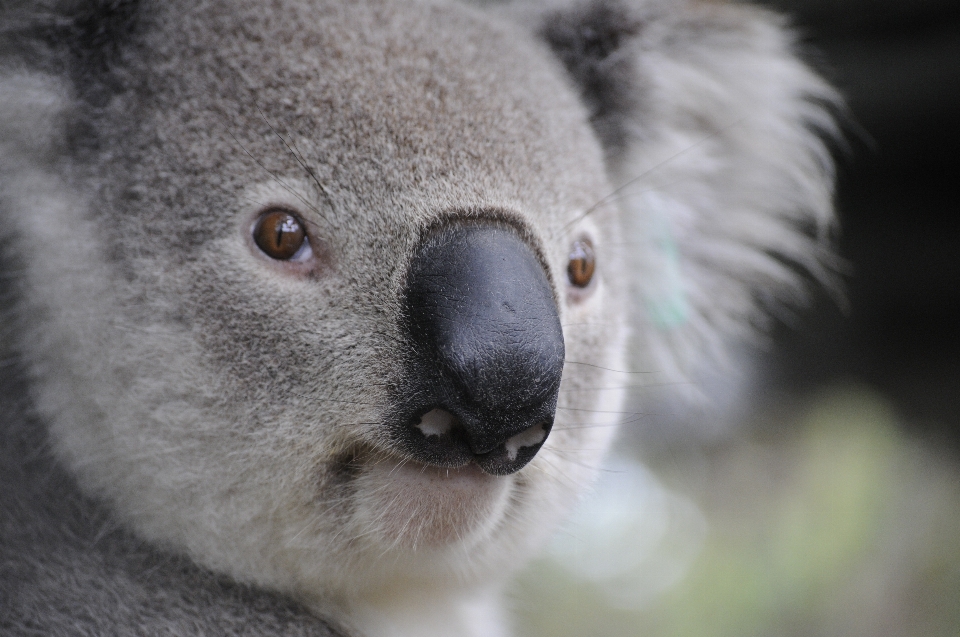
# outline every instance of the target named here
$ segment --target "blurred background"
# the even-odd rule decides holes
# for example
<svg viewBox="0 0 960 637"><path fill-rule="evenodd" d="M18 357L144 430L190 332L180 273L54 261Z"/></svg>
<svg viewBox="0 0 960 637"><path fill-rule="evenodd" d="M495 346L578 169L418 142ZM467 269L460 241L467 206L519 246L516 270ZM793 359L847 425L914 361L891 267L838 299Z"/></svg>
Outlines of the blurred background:
<svg viewBox="0 0 960 637"><path fill-rule="evenodd" d="M745 353L753 362L753 375L738 382L717 378L716 394L742 397L707 413L677 411L661 404L628 428L597 488L541 558L514 582L516 633L532 637L640 635L646 637L855 636L960 636L960 173L952 162L960 159L960 1L951 0L770 0L764 3L789 14L802 39L808 60L844 92L850 111L845 127L848 148L838 147L839 250L849 265L846 309L824 294L777 329L763 351ZM635 396L637 404L658 404L654 396Z"/></svg>

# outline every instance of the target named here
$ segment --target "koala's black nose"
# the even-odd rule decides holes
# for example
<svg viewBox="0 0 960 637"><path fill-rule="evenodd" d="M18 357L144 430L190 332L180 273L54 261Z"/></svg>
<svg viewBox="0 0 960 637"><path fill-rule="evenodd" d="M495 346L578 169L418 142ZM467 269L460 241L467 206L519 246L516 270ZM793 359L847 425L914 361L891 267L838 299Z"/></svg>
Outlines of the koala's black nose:
<svg viewBox="0 0 960 637"><path fill-rule="evenodd" d="M411 263L406 284L404 321L415 350L408 368L412 390L401 438L405 448L421 461L442 466L457 466L473 460L488 474L510 474L525 465L542 446L553 424L564 359L564 343L557 307L547 274L531 247L510 227L466 222L437 229L422 243Z"/></svg>

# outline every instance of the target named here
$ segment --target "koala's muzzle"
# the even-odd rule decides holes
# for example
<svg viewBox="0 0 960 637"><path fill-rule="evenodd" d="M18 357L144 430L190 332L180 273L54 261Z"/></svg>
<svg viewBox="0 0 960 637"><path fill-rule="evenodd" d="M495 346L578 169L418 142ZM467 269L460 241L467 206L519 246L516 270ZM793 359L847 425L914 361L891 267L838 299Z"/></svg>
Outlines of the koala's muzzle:
<svg viewBox="0 0 960 637"><path fill-rule="evenodd" d="M437 229L424 240L411 262L405 292L405 326L413 346L407 372L410 384L398 431L400 446L420 461L439 466L460 466L472 461L489 474L506 475L521 469L539 451L553 424L565 353L559 316L550 281L534 251L513 228L466 222Z"/></svg>

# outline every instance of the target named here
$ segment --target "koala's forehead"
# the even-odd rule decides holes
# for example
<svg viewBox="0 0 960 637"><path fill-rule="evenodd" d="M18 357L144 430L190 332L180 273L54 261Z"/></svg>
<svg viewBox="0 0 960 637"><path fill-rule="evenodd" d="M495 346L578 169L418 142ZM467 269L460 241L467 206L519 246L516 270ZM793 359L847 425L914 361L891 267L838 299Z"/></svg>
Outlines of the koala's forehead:
<svg viewBox="0 0 960 637"><path fill-rule="evenodd" d="M419 207L514 205L540 210L574 210L585 207L604 189L601 153L578 100L544 50L515 31L463 6L417 2L302 2L280 0L267 12L261 2L164 3L155 15L155 29L144 38L149 90L143 103L151 129L138 161L143 182L175 175L183 197L225 198L252 182L292 175L306 176L305 163L335 197L366 209L387 208L382 214L395 217L398 207L413 215ZM195 214L206 214L217 206L198 206Z"/></svg>

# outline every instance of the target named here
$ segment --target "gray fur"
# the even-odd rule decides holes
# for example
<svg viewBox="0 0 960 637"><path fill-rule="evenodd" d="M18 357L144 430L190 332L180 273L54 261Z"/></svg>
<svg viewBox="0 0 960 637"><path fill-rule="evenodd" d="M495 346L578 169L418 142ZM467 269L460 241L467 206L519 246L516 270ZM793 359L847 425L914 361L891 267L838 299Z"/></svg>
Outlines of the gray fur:
<svg viewBox="0 0 960 637"><path fill-rule="evenodd" d="M501 582L537 547L591 479L614 430L604 412L619 410L626 366L657 372L656 381L688 379L705 366L724 365L724 349L762 323L763 300L800 296L794 264L822 274L832 186L830 161L813 129L831 129L822 106L834 93L794 58L790 36L774 16L742 6L658 0L526 3L478 8L446 1L176 1L6 2L0 8L0 213L4 279L0 623L10 634L221 634L504 635L496 599ZM401 396L407 343L399 327L405 271L423 231L440 221L478 218L508 223L539 255L556 290L567 355L556 425L539 454L520 473L448 493L409 471L380 426ZM258 253L249 234L257 211L271 204L295 209L308 224L315 259L300 271ZM569 242L589 237L599 254L595 281L581 291L565 284ZM639 360L625 360L629 330L641 345Z"/></svg>
<svg viewBox="0 0 960 637"><path fill-rule="evenodd" d="M3 541L0 545L0 634L50 636L161 635L273 635L330 636L343 634L288 598L235 583L199 567L184 558L156 550L113 524L98 504L81 495L72 479L53 465L39 436L40 426L12 410L13 393L24 389L4 388L2 493L0 503L3 513Z"/></svg>
<svg viewBox="0 0 960 637"><path fill-rule="evenodd" d="M158 550L117 526L100 504L81 493L72 477L66 474L51 455L42 424L30 407L22 368L8 346L11 333L4 328L0 358L0 539L0 635L67 637L121 635L332 636L344 634L287 598L233 582L198 566L183 557ZM2 264L5 277L0 280L0 307L9 308L15 304L9 278L17 266L9 261Z"/></svg>

